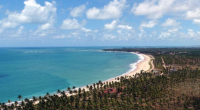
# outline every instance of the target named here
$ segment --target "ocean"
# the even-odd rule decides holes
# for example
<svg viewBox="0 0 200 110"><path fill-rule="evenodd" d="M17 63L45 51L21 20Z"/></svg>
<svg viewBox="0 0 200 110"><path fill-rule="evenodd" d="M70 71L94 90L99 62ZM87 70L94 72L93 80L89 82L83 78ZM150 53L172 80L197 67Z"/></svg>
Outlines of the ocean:
<svg viewBox="0 0 200 110"><path fill-rule="evenodd" d="M34 96L38 97L46 95L46 93L54 94L58 89L62 90L67 90L68 87L81 87L95 83L99 81L99 80L104 81L109 79L123 74L134 68L134 64L140 59L138 55L129 53L117 52L105 52L100 50L109 47L54 47L48 48L0 48L0 102L8 102L8 100L14 101L18 101L17 97L20 95L24 98L21 99L29 98L30 99Z"/></svg>

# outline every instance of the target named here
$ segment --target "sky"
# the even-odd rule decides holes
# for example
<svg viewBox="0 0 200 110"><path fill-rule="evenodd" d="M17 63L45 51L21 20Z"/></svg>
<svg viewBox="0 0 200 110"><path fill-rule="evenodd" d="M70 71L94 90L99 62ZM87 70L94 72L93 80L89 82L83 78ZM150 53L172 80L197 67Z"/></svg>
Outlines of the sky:
<svg viewBox="0 0 200 110"><path fill-rule="evenodd" d="M199 0L0 0L0 47L31 47L75 46L200 46L200 5Z"/></svg>

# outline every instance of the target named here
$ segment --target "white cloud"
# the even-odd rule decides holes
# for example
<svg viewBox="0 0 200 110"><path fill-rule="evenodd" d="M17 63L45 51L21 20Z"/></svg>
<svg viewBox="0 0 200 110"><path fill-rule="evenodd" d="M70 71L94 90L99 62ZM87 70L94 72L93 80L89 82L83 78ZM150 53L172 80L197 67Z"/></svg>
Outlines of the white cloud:
<svg viewBox="0 0 200 110"><path fill-rule="evenodd" d="M109 4L104 6L104 7L100 9L95 7L92 8L87 10L86 14L89 19L115 19L121 17L123 13L122 14L122 10L126 7L126 0L116 0L109 2Z"/></svg>
<svg viewBox="0 0 200 110"><path fill-rule="evenodd" d="M96 33L99 31L97 30L92 31Z"/></svg>
<svg viewBox="0 0 200 110"><path fill-rule="evenodd" d="M40 37L47 36L47 33L43 32L44 33L39 34Z"/></svg>
<svg viewBox="0 0 200 110"><path fill-rule="evenodd" d="M24 28L23 26L20 26L17 32L17 34L21 34Z"/></svg>
<svg viewBox="0 0 200 110"><path fill-rule="evenodd" d="M71 10L70 14L72 17L76 17L81 16L86 9L86 6L85 5L81 5L77 7L76 7Z"/></svg>
<svg viewBox="0 0 200 110"><path fill-rule="evenodd" d="M66 35L62 34L62 35L55 36L52 38L58 39L62 39L66 38Z"/></svg>
<svg viewBox="0 0 200 110"><path fill-rule="evenodd" d="M146 32L142 29L140 29L140 33L138 34L139 38L137 39L141 39L142 37L146 37Z"/></svg>
<svg viewBox="0 0 200 110"><path fill-rule="evenodd" d="M104 27L106 29L111 30L115 29L117 25L117 21L115 20L114 20L109 24L105 24Z"/></svg>
<svg viewBox="0 0 200 110"><path fill-rule="evenodd" d="M161 25L164 26L176 26L180 24L181 23L176 21L176 20L169 18Z"/></svg>
<svg viewBox="0 0 200 110"><path fill-rule="evenodd" d="M169 12L181 12L185 13L186 11L195 9L195 8L200 6L199 1L197 0L175 0L175 1L171 7L169 8Z"/></svg>
<svg viewBox="0 0 200 110"><path fill-rule="evenodd" d="M103 42L105 40L112 40L116 38L116 36L112 34L104 33L103 34L103 39L102 37Z"/></svg>
<svg viewBox="0 0 200 110"><path fill-rule="evenodd" d="M51 3L46 1L44 6L42 6L39 4L37 4L35 0L27 0L25 1L24 2L25 6L23 10L20 13L16 12L11 12L7 13L8 15L8 17L3 19L0 24L1 26L1 28L14 28L19 25L23 23L30 23L41 24L45 24L49 22L50 19L51 21L55 18L56 14L56 10L57 10L55 6L56 3L54 1ZM45 27L44 25L43 27Z"/></svg>
<svg viewBox="0 0 200 110"><path fill-rule="evenodd" d="M137 40L136 37L137 39L136 34L132 33L121 32L120 30L116 31L118 34L114 35L116 34L109 33L107 33L99 34L104 37L99 37L99 40L106 41L118 41L116 42L121 41L129 41L135 39L133 40Z"/></svg>
<svg viewBox="0 0 200 110"><path fill-rule="evenodd" d="M39 30L44 30L51 29L53 27L53 23L49 22L44 24L40 26L39 25Z"/></svg>
<svg viewBox="0 0 200 110"><path fill-rule="evenodd" d="M161 32L158 38L159 39L167 38L171 36L171 33L167 32Z"/></svg>
<svg viewBox="0 0 200 110"><path fill-rule="evenodd" d="M157 26L157 21L150 21L147 23L145 22L140 25L140 28L153 28L156 24Z"/></svg>
<svg viewBox="0 0 200 110"><path fill-rule="evenodd" d="M144 15L149 17L147 18L155 19L160 18L167 12L169 7L172 5L175 0L145 0L145 1L137 5L138 4L134 4L134 8L133 6L132 11L135 15Z"/></svg>
<svg viewBox="0 0 200 110"><path fill-rule="evenodd" d="M200 39L200 31L197 31L197 38Z"/></svg>
<svg viewBox="0 0 200 110"><path fill-rule="evenodd" d="M200 38L200 32L198 31L196 32L192 29L188 29L188 31L184 32L180 32L177 30L183 27L177 27L179 28L174 28L169 30L166 32L161 32L157 38L158 40L162 40L166 39L164 40L177 41L183 41L183 40L187 42L188 41L195 40L199 40Z"/></svg>
<svg viewBox="0 0 200 110"><path fill-rule="evenodd" d="M117 30L117 33L121 34L123 32L121 30Z"/></svg>
<svg viewBox="0 0 200 110"><path fill-rule="evenodd" d="M186 16L187 19L199 19L200 17L200 8L196 8L195 10L191 11L187 11Z"/></svg>
<svg viewBox="0 0 200 110"><path fill-rule="evenodd" d="M118 25L117 27L118 29L122 29L131 30L133 28L131 26L125 25Z"/></svg>
<svg viewBox="0 0 200 110"><path fill-rule="evenodd" d="M177 27L175 28L169 29L168 31L169 33L173 33L178 32L179 29L183 27Z"/></svg>
<svg viewBox="0 0 200 110"><path fill-rule="evenodd" d="M200 25L200 19L194 19L193 22L195 24Z"/></svg>
<svg viewBox="0 0 200 110"><path fill-rule="evenodd" d="M90 29L83 28L81 29L85 32L92 32L92 30Z"/></svg>
<svg viewBox="0 0 200 110"><path fill-rule="evenodd" d="M175 29L169 29L168 31L169 33L173 33L178 31L178 28L173 28Z"/></svg>
<svg viewBox="0 0 200 110"><path fill-rule="evenodd" d="M175 15L179 17L182 16L182 18L192 19L192 18L194 19L199 16L199 9L200 5L198 0L144 0L144 1L138 4L134 4L133 9L132 7L132 12L136 15L141 15L146 16L151 19L157 19L162 17L166 14L168 14Z"/></svg>
<svg viewBox="0 0 200 110"><path fill-rule="evenodd" d="M82 21L81 25L76 19L68 19L70 18L66 19L63 21L63 25L62 23L61 29L79 29L83 27L86 23L86 21Z"/></svg>
<svg viewBox="0 0 200 110"><path fill-rule="evenodd" d="M14 28L20 24L18 23L9 21L3 19L1 22L0 20L1 28Z"/></svg>
<svg viewBox="0 0 200 110"><path fill-rule="evenodd" d="M185 37L191 39L199 40L200 38L200 32L199 31L195 32L194 31L193 29L188 29L188 32Z"/></svg>
<svg viewBox="0 0 200 110"><path fill-rule="evenodd" d="M188 33L186 37L195 37L195 31L194 33L193 29L188 29Z"/></svg>

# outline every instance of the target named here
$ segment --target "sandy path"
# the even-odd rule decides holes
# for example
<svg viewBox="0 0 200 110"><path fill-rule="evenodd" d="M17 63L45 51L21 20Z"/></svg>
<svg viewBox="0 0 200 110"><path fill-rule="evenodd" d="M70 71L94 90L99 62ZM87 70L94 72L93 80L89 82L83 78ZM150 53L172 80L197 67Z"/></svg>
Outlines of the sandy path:
<svg viewBox="0 0 200 110"><path fill-rule="evenodd" d="M149 55L151 59L150 60L151 66L152 66L150 70L147 71L150 72L155 68L154 65L153 61L156 59L151 55Z"/></svg>

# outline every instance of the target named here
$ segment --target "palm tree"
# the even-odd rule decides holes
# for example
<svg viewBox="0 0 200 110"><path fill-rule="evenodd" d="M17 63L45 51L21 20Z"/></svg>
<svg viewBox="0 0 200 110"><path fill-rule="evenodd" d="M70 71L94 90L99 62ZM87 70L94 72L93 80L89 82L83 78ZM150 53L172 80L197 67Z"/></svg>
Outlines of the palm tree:
<svg viewBox="0 0 200 110"><path fill-rule="evenodd" d="M74 92L71 90L68 92L71 94Z"/></svg>
<svg viewBox="0 0 200 110"><path fill-rule="evenodd" d="M39 101L43 100L42 99L41 95L40 97L39 95Z"/></svg>
<svg viewBox="0 0 200 110"><path fill-rule="evenodd" d="M81 88L79 88L78 92L80 95L81 91Z"/></svg>
<svg viewBox="0 0 200 110"><path fill-rule="evenodd" d="M37 101L37 99L34 95L33 97L33 101Z"/></svg>
<svg viewBox="0 0 200 110"><path fill-rule="evenodd" d="M5 103L3 101L2 106L3 107L5 107Z"/></svg>
<svg viewBox="0 0 200 110"><path fill-rule="evenodd" d="M46 96L48 97L50 94L47 92Z"/></svg>
<svg viewBox="0 0 200 110"><path fill-rule="evenodd" d="M18 97L19 100L19 102L22 97L20 94Z"/></svg>
<svg viewBox="0 0 200 110"><path fill-rule="evenodd" d="M11 104L11 109L14 109L14 104Z"/></svg>
<svg viewBox="0 0 200 110"><path fill-rule="evenodd" d="M58 94L62 92L58 89L57 92Z"/></svg>
<svg viewBox="0 0 200 110"><path fill-rule="evenodd" d="M74 101L74 97L72 96L70 96L70 99L71 105Z"/></svg>
<svg viewBox="0 0 200 110"><path fill-rule="evenodd" d="M30 100L27 98L25 98L25 102L28 102Z"/></svg>
<svg viewBox="0 0 200 110"><path fill-rule="evenodd" d="M67 91L70 91L72 89L69 87L68 86Z"/></svg>
<svg viewBox="0 0 200 110"><path fill-rule="evenodd" d="M8 100L9 105L10 107L11 100Z"/></svg>
<svg viewBox="0 0 200 110"><path fill-rule="evenodd" d="M23 100L21 104L22 107L26 105L25 104Z"/></svg>
<svg viewBox="0 0 200 110"><path fill-rule="evenodd" d="M16 100L15 102L15 106L17 106L18 102Z"/></svg>
<svg viewBox="0 0 200 110"><path fill-rule="evenodd" d="M65 96L65 94L66 96L65 91L63 91L61 92L62 96Z"/></svg>

